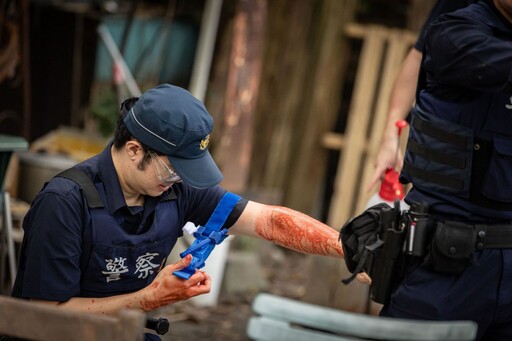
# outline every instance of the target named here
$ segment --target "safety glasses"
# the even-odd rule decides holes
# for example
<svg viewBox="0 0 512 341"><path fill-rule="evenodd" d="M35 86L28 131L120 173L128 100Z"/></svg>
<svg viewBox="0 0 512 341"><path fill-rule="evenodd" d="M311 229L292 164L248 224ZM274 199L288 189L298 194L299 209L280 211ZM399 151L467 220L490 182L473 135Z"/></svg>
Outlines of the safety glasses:
<svg viewBox="0 0 512 341"><path fill-rule="evenodd" d="M173 184L181 181L180 176L176 173L172 167L167 165L161 158L157 156L154 152L150 151L149 154L152 160L152 162L155 168L156 174L158 178L164 185L169 186Z"/></svg>

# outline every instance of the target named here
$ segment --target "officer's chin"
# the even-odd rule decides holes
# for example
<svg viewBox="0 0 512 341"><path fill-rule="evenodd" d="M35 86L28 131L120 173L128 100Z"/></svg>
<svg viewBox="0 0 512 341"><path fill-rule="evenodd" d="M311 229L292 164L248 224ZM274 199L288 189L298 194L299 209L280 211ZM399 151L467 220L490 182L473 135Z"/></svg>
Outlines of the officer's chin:
<svg viewBox="0 0 512 341"><path fill-rule="evenodd" d="M170 186L166 185L160 185L159 184L158 189L161 190L161 194L162 193L166 191L169 190Z"/></svg>
<svg viewBox="0 0 512 341"><path fill-rule="evenodd" d="M148 190L146 194L152 197L156 197L160 196L170 188L169 186L158 185L158 186L153 188L150 190Z"/></svg>

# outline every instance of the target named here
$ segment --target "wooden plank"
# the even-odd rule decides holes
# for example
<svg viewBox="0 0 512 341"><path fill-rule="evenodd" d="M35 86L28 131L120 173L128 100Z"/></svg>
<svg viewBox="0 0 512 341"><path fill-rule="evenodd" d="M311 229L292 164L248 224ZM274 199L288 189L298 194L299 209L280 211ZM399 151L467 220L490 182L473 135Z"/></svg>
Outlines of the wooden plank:
<svg viewBox="0 0 512 341"><path fill-rule="evenodd" d="M344 24L352 20L357 4L352 0L342 0L314 1L310 0L297 2L277 1L269 1L269 14L261 83L266 85L260 88L256 117L254 128L255 133L253 146L258 152L253 154L251 161L250 187L266 191L284 190L282 204L309 214L318 206L318 200L325 176L327 152L320 144L322 134L331 129L338 113L345 62L350 57L348 42L344 34Z"/></svg>
<svg viewBox="0 0 512 341"><path fill-rule="evenodd" d="M224 108L224 127L220 143L220 148L216 149L215 156L218 164L224 175L222 186L231 191L241 193L247 188L252 150L254 111L257 100L260 81L263 38L267 9L266 0L256 1L238 1L237 6L237 12L234 19L232 52L231 53Z"/></svg>
<svg viewBox="0 0 512 341"><path fill-rule="evenodd" d="M385 33L378 27L370 26L364 40L350 108L346 132L347 146L340 157L328 219L328 225L335 227L341 227L347 219L355 206L354 195L357 188L361 186L358 176L361 160L362 149L366 142L365 137L366 128L369 121L372 108L372 100L376 95L376 87L378 79L378 74L384 49L384 41Z"/></svg>
<svg viewBox="0 0 512 341"><path fill-rule="evenodd" d="M314 26L312 22L315 5L312 1L289 2L285 1L269 1L269 11L264 61L265 66L262 70L262 84L266 85L260 89L260 98L257 108L257 120L254 127L255 131L254 149L262 152L255 154L252 160L253 167L251 177L251 181L255 187L266 189L278 188L283 189L286 181L289 162L296 155L296 138L298 131L300 110L307 92L304 87L308 82L311 62L309 58L311 47L306 44L308 33ZM293 26L293 30L288 29Z"/></svg>
<svg viewBox="0 0 512 341"><path fill-rule="evenodd" d="M406 54L410 50L410 45L405 38L406 32L395 30L391 30L388 34L387 39L388 45L378 93L376 97L376 109L370 121L370 132L367 143L368 149L364 156L365 158L361 183L362 185L357 196L357 204L353 215L363 211L368 201L373 193L366 190L374 170L374 161L379 150L383 132L387 120L389 104L389 98L397 75Z"/></svg>
<svg viewBox="0 0 512 341"><path fill-rule="evenodd" d="M409 45L413 44L417 38L417 34L411 31L407 30L398 30L394 28L389 28L384 26L370 25L365 25L352 22L347 24L345 29L345 33L348 37L358 39L365 39L367 36L369 30L373 30L375 27L379 27L379 29L383 34L386 38L393 34L393 32L399 32L403 40L402 42Z"/></svg>
<svg viewBox="0 0 512 341"><path fill-rule="evenodd" d="M360 161L360 157L365 145L365 128L368 123L372 106L372 99L375 95L381 58L384 51L384 32L377 27L373 26L366 31L366 36L363 43L354 89L354 94L350 107L347 128L345 135L347 144L339 161L328 221L328 225L340 229L353 206L352 195L357 189L358 184L356 182ZM333 286L334 291L331 295L330 306L344 310L361 313L365 313L368 308L368 286L356 281L347 286L340 284L341 278L347 278L350 274L344 263L337 260L323 260L316 258L311 258L315 268L323 267L330 270L331 275L328 280ZM307 300L314 303L310 296Z"/></svg>
<svg viewBox="0 0 512 341"><path fill-rule="evenodd" d="M339 133L329 132L327 132L323 134L322 139L322 146L325 148L335 150L341 150L344 148L346 140L343 134Z"/></svg>
<svg viewBox="0 0 512 341"><path fill-rule="evenodd" d="M363 43L349 111L346 131L343 135L330 133L322 135L324 144L341 150L327 224L335 228L340 228L343 224L366 204L370 193L366 193L367 181L373 170L373 159L378 148L387 116L387 105L392 85L408 48L414 39L414 35L409 32L371 25L367 26L351 24L346 27L346 34L357 39L363 39ZM368 296L369 287L356 281L347 286L339 283L342 278L347 278L350 274L345 265L335 261L312 258L312 264L316 272L322 272L316 268L324 267L323 273L330 273L328 287L334 287L334 293L330 294L332 302L328 306L361 313L368 313L371 306ZM308 293L306 301L323 304L326 302L312 300Z"/></svg>
<svg viewBox="0 0 512 341"><path fill-rule="evenodd" d="M370 70L358 70L346 131L342 138L331 134L324 134L323 138L324 144L331 148L341 147L343 152L339 162L334 191L329 212L328 224L342 224L351 217L361 211L372 194L366 190L374 168L374 162L379 146L387 116L389 97L396 75L400 68L404 57L414 40L415 35L409 31L393 29L379 26L351 24L345 29L348 35L359 38L365 35L364 41L368 40L368 36L372 30L379 30L379 38L387 48L380 55L372 57L374 65L379 64L378 68L374 67ZM366 77L366 82L373 81L378 82L374 88L359 86L358 79L365 77L360 72L374 73L371 79ZM350 198L352 205L341 205L342 198ZM360 65L366 63L362 52L360 59ZM402 137L407 136L407 130L404 130ZM380 64L384 65L381 69Z"/></svg>
<svg viewBox="0 0 512 341"><path fill-rule="evenodd" d="M406 28L413 31L418 32L420 31L423 25L426 21L433 7L437 2L437 0L411 0L408 7L407 16L407 23Z"/></svg>
<svg viewBox="0 0 512 341"><path fill-rule="evenodd" d="M348 39L343 39L346 22L351 21L355 8L353 1L325 0L318 4L319 10L311 34L311 40L317 42L309 52L313 62L308 66L311 70L309 78L308 87L303 90L303 102L297 117L301 117L292 125L300 133L293 143L298 153L293 153L288 166L286 181L286 190L284 194L284 205L312 215L312 208L317 208L325 175L328 153L322 146L319 137L334 126L339 112L343 82L342 76L345 70L349 54L340 54L340 51L347 51L349 44Z"/></svg>
<svg viewBox="0 0 512 341"><path fill-rule="evenodd" d="M56 306L3 296L0 296L0 334L26 339L46 341L87 341L92 340L101 341L142 340L145 323L145 314L138 311L122 311L118 317L67 310Z"/></svg>

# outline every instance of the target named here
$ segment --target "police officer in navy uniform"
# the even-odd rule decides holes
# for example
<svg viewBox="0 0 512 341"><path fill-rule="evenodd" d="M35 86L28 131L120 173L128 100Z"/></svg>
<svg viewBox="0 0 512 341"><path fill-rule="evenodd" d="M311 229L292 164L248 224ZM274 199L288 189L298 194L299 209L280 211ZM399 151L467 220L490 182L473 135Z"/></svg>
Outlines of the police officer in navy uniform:
<svg viewBox="0 0 512 341"><path fill-rule="evenodd" d="M392 90L389 98L389 104L386 123L378 152L375 159L375 169L368 187L370 189L374 187L379 181L383 180L388 169L394 169L399 172L402 166L403 160L402 152L399 147L399 141L400 137L397 133L396 122L407 118L414 104L419 73L425 42L425 35L430 24L442 14L451 12L465 7L472 3L479 1L477 0L438 0L433 7L427 19L422 28L414 45L405 58L394 82Z"/></svg>
<svg viewBox="0 0 512 341"><path fill-rule="evenodd" d="M412 187L405 200L410 204L414 202L428 204L431 242L427 245L424 258L411 257L403 279L381 312L383 316L432 320L475 320L479 325L478 340L512 340L512 13L512 0L485 0L442 16L428 28L422 65L426 81L421 84L410 124L410 133L401 175L402 182L411 183Z"/></svg>
<svg viewBox="0 0 512 341"><path fill-rule="evenodd" d="M124 103L113 141L103 152L77 165L74 169L85 176L85 180L62 176L54 177L35 198L23 223L25 233L18 272L12 296L45 302L69 309L115 315L120 309L131 308L150 311L169 304L209 292L211 286L209 274L198 270L187 279L172 274L190 265L192 258L189 254L175 264L166 265L166 258L182 233L182 227L188 222L204 226L227 191L218 185L223 177L207 149L214 122L203 104L184 89L164 83L146 92L138 99L134 98ZM343 257L337 231L308 216L284 207L270 206L239 198L228 211L222 228L229 228L229 233L258 237L300 252L338 257ZM98 197L91 200L91 192Z"/></svg>

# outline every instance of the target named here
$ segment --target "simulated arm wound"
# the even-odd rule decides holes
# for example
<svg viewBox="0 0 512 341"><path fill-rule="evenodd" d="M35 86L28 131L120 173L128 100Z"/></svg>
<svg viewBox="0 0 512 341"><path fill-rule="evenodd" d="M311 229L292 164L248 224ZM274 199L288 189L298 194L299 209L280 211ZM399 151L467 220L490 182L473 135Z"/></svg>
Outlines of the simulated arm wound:
<svg viewBox="0 0 512 341"><path fill-rule="evenodd" d="M285 207L269 206L256 222L256 233L265 239L287 248L303 253L321 255L327 255L339 257L343 257L342 247L338 240L339 232L309 216L294 210Z"/></svg>

